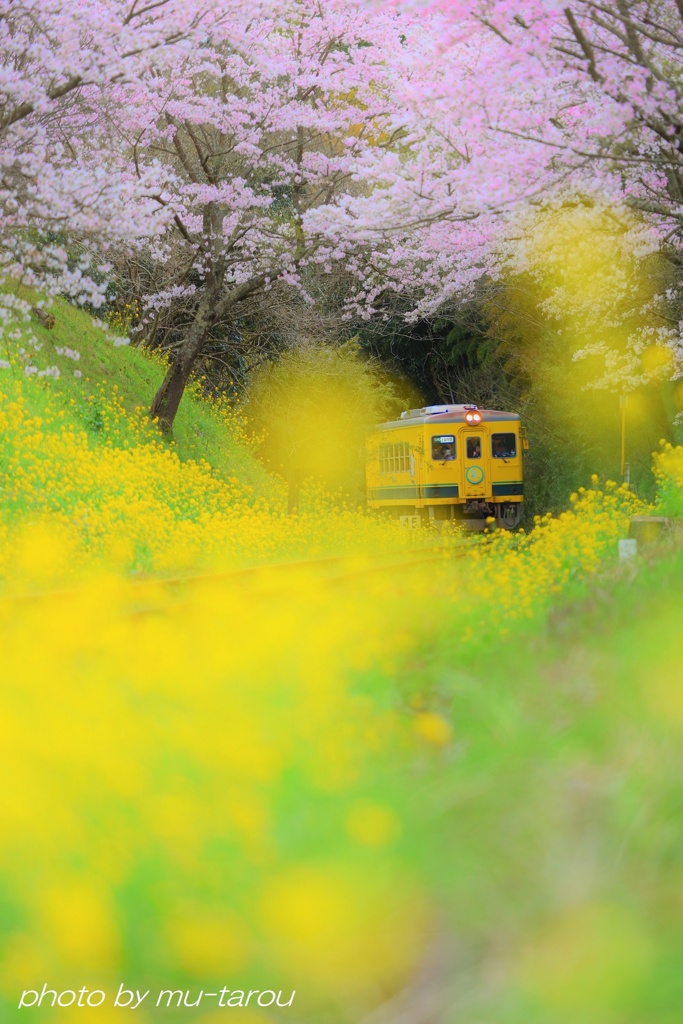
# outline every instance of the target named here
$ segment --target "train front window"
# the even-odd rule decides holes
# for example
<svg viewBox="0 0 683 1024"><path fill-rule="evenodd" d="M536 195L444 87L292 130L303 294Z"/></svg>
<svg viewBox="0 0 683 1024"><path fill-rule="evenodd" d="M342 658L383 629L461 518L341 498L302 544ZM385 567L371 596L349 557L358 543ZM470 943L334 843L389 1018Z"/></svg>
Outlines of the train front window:
<svg viewBox="0 0 683 1024"><path fill-rule="evenodd" d="M492 454L493 458L504 459L515 458L517 453L516 448L516 434L511 432L509 433L494 433L492 436Z"/></svg>
<svg viewBox="0 0 683 1024"><path fill-rule="evenodd" d="M432 461L451 461L456 459L456 444L454 435L432 436Z"/></svg>
<svg viewBox="0 0 683 1024"><path fill-rule="evenodd" d="M471 460L476 459L480 459L482 450L481 443L481 437L476 436L474 437L467 437L466 444L466 449L467 459Z"/></svg>

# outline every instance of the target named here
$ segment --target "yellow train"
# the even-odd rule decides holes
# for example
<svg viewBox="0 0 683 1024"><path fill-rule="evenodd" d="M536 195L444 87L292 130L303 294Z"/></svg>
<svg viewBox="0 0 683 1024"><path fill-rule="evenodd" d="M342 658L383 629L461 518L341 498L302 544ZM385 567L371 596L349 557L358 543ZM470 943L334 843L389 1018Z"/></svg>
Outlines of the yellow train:
<svg viewBox="0 0 683 1024"><path fill-rule="evenodd" d="M371 434L368 440L366 474L367 498L369 507L390 510L393 515L411 517L411 521L456 519L471 529L483 529L488 517L495 517L497 525L513 530L520 522L523 498L522 449L528 446L519 416L514 413L479 409L474 405L443 405L405 411L397 421L381 424Z"/></svg>

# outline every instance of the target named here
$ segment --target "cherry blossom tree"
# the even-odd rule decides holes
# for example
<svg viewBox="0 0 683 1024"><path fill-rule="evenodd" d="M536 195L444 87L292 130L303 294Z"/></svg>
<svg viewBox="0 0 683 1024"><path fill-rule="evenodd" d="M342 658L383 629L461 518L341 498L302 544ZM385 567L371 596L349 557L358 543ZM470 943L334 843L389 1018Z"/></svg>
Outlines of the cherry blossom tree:
<svg viewBox="0 0 683 1024"><path fill-rule="evenodd" d="M155 245L154 255L170 267L166 286L146 299L147 316L176 298L192 301L192 319L150 411L165 430L170 429L189 377L216 324L238 314L243 303L277 286L305 291L305 270L315 265L328 271L368 246L378 245L351 218L332 240L325 225L356 196L370 198L381 179L383 155L397 148L404 128L396 102L401 78L409 72L405 32L408 21L392 12L366 12L342 0L288 0L271 4L255 19L250 11L214 27L208 46L169 53L167 62L131 85L124 83L111 94L110 131L119 133L119 147L131 153L131 166L145 187L152 173L159 175L154 200L172 223L173 232Z"/></svg>
<svg viewBox="0 0 683 1024"><path fill-rule="evenodd" d="M584 192L623 201L656 218L662 237L679 236L683 227L683 90L680 71L683 60L683 5L673 0L642 2L576 0L560 6L549 0L461 0L457 2L429 1L418 4L403 2L398 6L432 14L441 28L433 34L441 56L442 80L413 96L448 141L456 174L449 181L459 199L464 177L478 184L471 214L480 215L491 209L502 212L524 200L542 201L551 192Z"/></svg>
<svg viewBox="0 0 683 1024"><path fill-rule="evenodd" d="M338 214L328 232L344 231L350 218L373 222L389 244L378 246L372 274L365 274L366 309L379 311L388 285L401 292L411 279L417 285L414 315L429 315L455 296L469 293L478 281L497 277L503 268L518 270L528 251L527 226L541 211L579 204L614 211L614 253L629 247L643 257L661 248L678 264L683 218L681 159L683 8L673 0L658 3L578 0L559 5L550 0L431 0L419 3L400 0L391 6L418 14L429 29L424 38L432 48L430 76L418 75L405 87L404 102L413 111L404 146L384 167L388 186L370 202L363 196ZM663 322L660 335L674 355L673 373L681 372L680 332ZM615 295L614 308L624 307L624 295ZM641 215L636 221L626 213L629 207ZM633 338L636 349L648 340Z"/></svg>
<svg viewBox="0 0 683 1024"><path fill-rule="evenodd" d="M86 115L82 104L85 97L91 111L112 83L132 80L151 69L168 48L186 49L201 40L212 19L205 6L183 0L84 0L68 4L53 0L0 0L0 284L13 280L38 287L45 293L61 292L98 306L104 289L89 274L89 259L68 260L65 245L70 238L97 240L101 250L111 239L132 239L155 229L150 219L159 217L155 204L145 198L144 184L126 172L119 155L108 146L101 119ZM18 312L26 314L26 305L4 290L1 309L6 323Z"/></svg>
<svg viewBox="0 0 683 1024"><path fill-rule="evenodd" d="M569 0L563 8L551 0L375 0L374 5L331 0L262 0L246 9L235 0L86 0L66 6L56 0L0 0L0 283L12 278L99 305L106 284L93 282L89 242L96 243L100 265L111 243L145 246L163 272L163 284L146 298L146 315L181 299L192 318L151 411L169 429L189 375L216 324L227 322L253 297L276 287L305 291L309 268L343 267L351 282L345 308L353 316L381 315L391 291L413 299L413 316L428 315L524 255L518 244L531 212L579 201L639 210L633 246L665 247L675 260L683 224L680 56L683 45L683 14L677 1ZM5 320L22 305L5 292L0 301ZM80 240L84 258L67 254L66 242Z"/></svg>

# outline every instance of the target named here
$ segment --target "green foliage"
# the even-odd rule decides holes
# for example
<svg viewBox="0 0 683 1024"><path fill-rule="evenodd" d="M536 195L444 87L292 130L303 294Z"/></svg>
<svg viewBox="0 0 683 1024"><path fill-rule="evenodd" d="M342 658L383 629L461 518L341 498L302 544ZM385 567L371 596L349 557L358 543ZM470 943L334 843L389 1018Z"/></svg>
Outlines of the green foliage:
<svg viewBox="0 0 683 1024"><path fill-rule="evenodd" d="M437 885L444 886L443 906L455 929L460 964L467 963L467 1002L463 1004L462 1020L492 1024L568 1024L655 1020L672 1024L680 1017L681 981L676 966L683 954L683 929L670 901L683 880L675 821L683 799L681 743L683 712L680 695L680 608L683 597L683 557L678 549L642 553L636 570L615 565L557 599L549 614L514 628L506 640L483 634L463 651L456 630L415 658L412 676L401 681L410 692L427 690L426 700L452 720L458 751L451 762L444 760L429 799L441 812L439 829L428 837Z"/></svg>
<svg viewBox="0 0 683 1024"><path fill-rule="evenodd" d="M394 374L405 408L417 407L421 405L450 402L473 402L484 407L504 408L508 389L495 355L496 346L486 335L486 326L476 306L470 304L449 317L444 316L432 321L409 323L398 313L386 320L372 322L359 329L359 336L363 349L378 359Z"/></svg>

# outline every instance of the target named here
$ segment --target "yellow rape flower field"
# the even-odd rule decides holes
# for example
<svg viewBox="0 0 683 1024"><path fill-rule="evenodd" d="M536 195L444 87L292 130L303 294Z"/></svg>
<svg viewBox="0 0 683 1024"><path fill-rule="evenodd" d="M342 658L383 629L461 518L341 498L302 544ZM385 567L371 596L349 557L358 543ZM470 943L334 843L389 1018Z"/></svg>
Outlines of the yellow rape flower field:
<svg viewBox="0 0 683 1024"><path fill-rule="evenodd" d="M158 1020L267 1022L516 1021L623 1022L623 990L648 978L665 975L644 906L623 906L610 885L602 846L578 852L564 905L557 886L572 860L561 843L572 814L598 815L586 834L612 844L609 818L623 814L603 760L607 748L618 748L614 772L626 772L628 741L595 716L601 698L566 676L548 689L527 660L563 663L546 645L562 643L562 617L600 575L623 587L631 568L616 565L617 544L640 503L627 489L611 484L578 489L565 514L539 518L527 532L476 537L408 530L310 491L298 516L286 515L284 487L273 479L270 495L202 460L182 459L110 384L98 389L96 430L51 383L15 375L0 380L0 624L2 731L0 1007L3 1021ZM681 491L683 451L662 448L657 471L669 498ZM244 443L235 415L223 411L225 435ZM659 772L647 743L643 779ZM578 996L567 963L588 981ZM661 721L662 689L647 711ZM585 992L593 992L594 1016L583 1016ZM548 642L546 624L561 622ZM616 871L631 863L625 849Z"/></svg>

